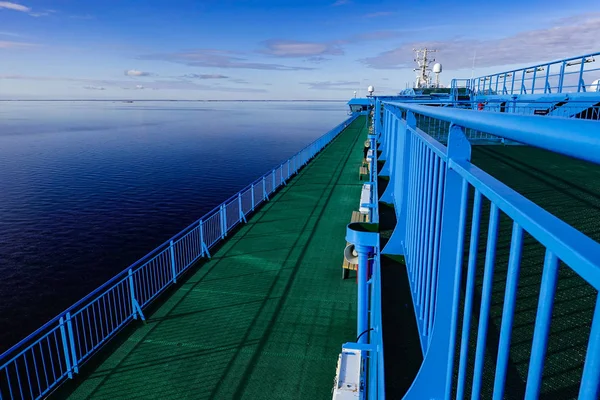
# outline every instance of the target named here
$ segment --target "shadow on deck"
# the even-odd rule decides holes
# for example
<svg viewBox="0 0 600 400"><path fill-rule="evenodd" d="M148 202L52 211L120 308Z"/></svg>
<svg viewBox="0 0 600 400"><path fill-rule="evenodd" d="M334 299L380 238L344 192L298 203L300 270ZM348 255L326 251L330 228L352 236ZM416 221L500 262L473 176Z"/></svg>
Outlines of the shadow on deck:
<svg viewBox="0 0 600 400"><path fill-rule="evenodd" d="M106 398L215 399L238 398L265 399L331 399L337 357L343 343L354 339L356 330L356 287L353 280L340 280L341 257L345 244L345 229L353 210L357 209L361 186L357 174L362 157L362 143L367 134L363 116L351 125L219 248L210 260L198 266L147 315L147 324L134 326L110 347L84 369L88 371L56 393L56 397L77 399Z"/></svg>

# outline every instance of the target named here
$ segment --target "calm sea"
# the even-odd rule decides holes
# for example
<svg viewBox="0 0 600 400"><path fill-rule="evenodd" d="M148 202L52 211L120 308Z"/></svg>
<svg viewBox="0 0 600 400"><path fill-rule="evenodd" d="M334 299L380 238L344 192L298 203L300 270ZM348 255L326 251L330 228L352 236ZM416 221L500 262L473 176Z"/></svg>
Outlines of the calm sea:
<svg viewBox="0 0 600 400"><path fill-rule="evenodd" d="M95 288L277 164L283 161L346 118L346 104L341 102L0 102L0 353Z"/></svg>

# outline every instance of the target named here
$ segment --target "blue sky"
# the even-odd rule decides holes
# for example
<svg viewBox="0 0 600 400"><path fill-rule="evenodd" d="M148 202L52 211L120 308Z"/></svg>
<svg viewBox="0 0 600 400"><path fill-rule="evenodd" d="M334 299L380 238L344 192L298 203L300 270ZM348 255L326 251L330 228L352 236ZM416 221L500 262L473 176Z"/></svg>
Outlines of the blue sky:
<svg viewBox="0 0 600 400"><path fill-rule="evenodd" d="M362 95L371 83L378 93L395 93L414 80L412 47L426 45L440 50L436 57L444 66L442 83L454 77L470 77L473 57L476 52L476 75L600 50L597 40L600 35L600 2L585 0L574 2L551 0L458 1L324 0L213 0L143 0L15 0L0 2L0 98L39 99L137 98L142 99L348 99L356 89Z"/></svg>

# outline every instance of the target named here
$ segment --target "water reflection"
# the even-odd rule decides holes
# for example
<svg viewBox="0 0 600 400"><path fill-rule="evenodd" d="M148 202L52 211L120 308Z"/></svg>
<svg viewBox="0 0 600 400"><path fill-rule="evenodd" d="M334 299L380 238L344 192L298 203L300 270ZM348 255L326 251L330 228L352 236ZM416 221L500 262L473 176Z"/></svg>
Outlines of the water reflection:
<svg viewBox="0 0 600 400"><path fill-rule="evenodd" d="M307 144L346 118L344 103L224 102L137 102L132 104L117 102L3 102L0 111L0 275L0 343L0 352L5 349L122 269L281 161L287 159Z"/></svg>

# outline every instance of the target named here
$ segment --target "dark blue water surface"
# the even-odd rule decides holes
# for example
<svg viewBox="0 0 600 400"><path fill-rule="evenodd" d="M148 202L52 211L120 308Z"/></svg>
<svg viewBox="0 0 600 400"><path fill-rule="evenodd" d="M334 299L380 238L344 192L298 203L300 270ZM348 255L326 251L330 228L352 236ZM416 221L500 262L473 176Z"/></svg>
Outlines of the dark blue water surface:
<svg viewBox="0 0 600 400"><path fill-rule="evenodd" d="M119 102L0 102L0 353L95 288L277 164L283 161L346 118L345 103L253 102L137 102L132 104Z"/></svg>

